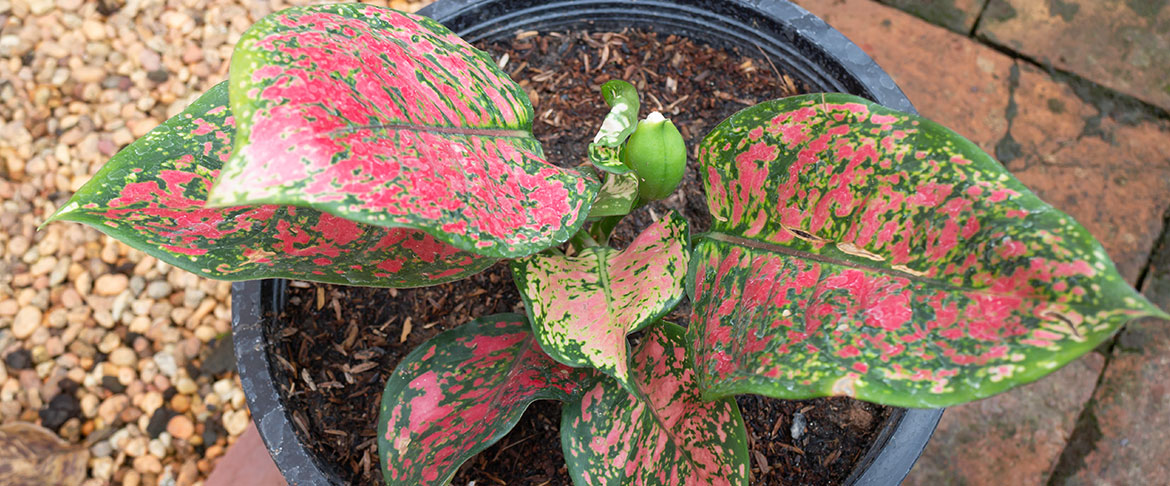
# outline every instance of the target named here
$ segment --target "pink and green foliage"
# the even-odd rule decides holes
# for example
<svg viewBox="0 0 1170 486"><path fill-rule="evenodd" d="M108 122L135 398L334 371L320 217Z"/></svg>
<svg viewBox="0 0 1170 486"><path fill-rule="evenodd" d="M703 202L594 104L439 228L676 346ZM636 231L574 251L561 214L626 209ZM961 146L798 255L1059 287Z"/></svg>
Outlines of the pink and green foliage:
<svg viewBox="0 0 1170 486"><path fill-rule="evenodd" d="M377 444L385 480L392 485L446 484L464 462L503 437L535 399L563 400L562 446L576 485L742 485L748 481L747 436L732 394L749 392L791 399L844 394L879 403L917 407L945 406L981 398L1036 379L1097 346L1130 318L1164 316L1123 281L1099 244L1077 222L1042 202L975 145L937 124L842 94L810 95L768 102L738 113L705 138L698 157L714 222L692 251L688 222L674 212L649 227L622 252L606 246L611 231L640 199L666 197L677 185L687 154L676 128L658 116L634 136L640 102L631 84L611 80L601 90L611 109L588 152L602 176L549 164L531 132L532 108L525 93L485 55L430 19L372 6L348 4L293 8L268 16L245 33L232 56L230 79L117 155L50 219L83 222L154 256L202 276L227 280L283 277L356 285L397 287L431 285L469 276L506 257L529 314L488 316L439 335L403 359L384 388ZM680 301L685 289L693 301L688 329L658 321ZM638 349L628 353L628 333L645 329ZM570 257L553 247L570 240Z"/></svg>
<svg viewBox="0 0 1170 486"><path fill-rule="evenodd" d="M525 93L487 56L430 19L374 6L345 4L293 8L265 17L246 32L234 50L230 73L231 108L239 119L234 150L207 201L214 206L279 203L311 207L358 222L382 226L420 229L458 248L493 257L524 256L569 239L584 222L599 184L592 175L548 164L531 132L533 111Z"/></svg>
<svg viewBox="0 0 1170 486"><path fill-rule="evenodd" d="M673 324L660 322L645 332L642 343L631 357L631 377L637 392L632 394L613 380L604 376L582 389L577 400L565 404L562 413L562 444L570 474L578 485L635 485L722 486L747 485L748 459L745 426L735 401L729 397L708 402L701 397L694 366L686 349L684 330Z"/></svg>
<svg viewBox="0 0 1170 486"><path fill-rule="evenodd" d="M311 209L272 205L245 207L207 208L204 203L209 187L230 153L234 120L228 107L227 82L217 85L182 112L118 153L86 184L46 222L61 220L86 223L163 261L205 277L228 280L280 277L357 285L403 287L431 285L468 277L491 265L495 260L464 251L438 241L424 232L403 228L386 228L358 223Z"/></svg>
<svg viewBox="0 0 1170 486"><path fill-rule="evenodd" d="M607 247L587 247L579 255L569 256L543 253L515 260L511 264L514 279L523 299L537 339L544 351L561 363L577 367L588 366L598 369L630 388L627 358L627 334L643 328L672 309L681 298L690 255L688 222L682 216L672 212L647 228L623 252Z"/></svg>
<svg viewBox="0 0 1170 486"><path fill-rule="evenodd" d="M707 397L753 392L787 399L843 394L898 406L939 407L975 400L1041 377L1100 344L1129 319L1161 313L1124 282L1101 247L1078 223L1040 200L975 145L951 131L923 118L893 111L852 96L835 94L803 96L768 102L743 111L721 124L703 141L699 157L714 223L711 233L697 242L688 290L694 301L689 333Z"/></svg>
<svg viewBox="0 0 1170 486"><path fill-rule="evenodd" d="M435 337L403 358L386 385L379 414L378 449L386 484L409 486L446 484L464 462L496 442L511 430L529 404L538 399L569 400L597 374L593 370L568 368L555 362L543 353L535 341L524 316L515 314L500 314L475 320Z"/></svg>

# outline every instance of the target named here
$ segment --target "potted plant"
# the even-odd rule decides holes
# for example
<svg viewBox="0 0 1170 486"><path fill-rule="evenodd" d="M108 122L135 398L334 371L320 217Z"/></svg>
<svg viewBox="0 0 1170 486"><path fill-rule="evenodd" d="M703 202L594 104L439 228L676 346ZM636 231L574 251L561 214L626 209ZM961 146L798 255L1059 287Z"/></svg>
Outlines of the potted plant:
<svg viewBox="0 0 1170 486"><path fill-rule="evenodd" d="M972 143L925 119L846 94L818 94L766 102L738 113L707 135L697 157L714 223L712 231L691 237L686 220L672 214L659 219L622 251L605 247L611 226L640 202L670 194L685 153L669 123L655 116L637 123L637 94L618 80L602 89L611 108L590 148L592 167L570 168L548 164L530 132L532 113L526 94L489 58L431 19L368 6L336 5L290 9L265 18L243 36L233 56L230 79L118 155L50 219L84 222L170 263L205 276L233 280L280 277L362 285L410 287L464 278L503 258L509 261L528 314L484 316L432 339L403 360L385 387L377 443L387 484L442 484L472 455L503 436L533 399L563 399L562 439L570 473L581 485L639 479L665 484L745 484L748 476L743 424L731 395L753 392L787 399L840 394L899 406L938 407L977 399L1038 378L1094 347L1131 318L1163 314L1125 284L1095 240L1070 218L1040 201ZM291 430L267 404L252 398L257 421L270 446ZM693 303L687 329L659 320L685 293ZM273 297L271 288L235 296L236 307ZM638 347L628 350L626 335L643 330ZM831 33L803 17L799 25ZM251 364L241 356L241 375Z"/></svg>

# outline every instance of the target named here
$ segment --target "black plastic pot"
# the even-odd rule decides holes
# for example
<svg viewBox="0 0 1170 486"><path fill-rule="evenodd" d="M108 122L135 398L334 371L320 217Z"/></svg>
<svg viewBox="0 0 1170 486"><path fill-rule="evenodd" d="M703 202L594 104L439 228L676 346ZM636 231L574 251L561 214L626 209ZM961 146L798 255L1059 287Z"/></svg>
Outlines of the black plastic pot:
<svg viewBox="0 0 1170 486"><path fill-rule="evenodd" d="M469 41L504 39L526 30L616 29L634 27L679 34L722 47L736 47L746 54L764 53L783 70L816 91L843 92L858 95L899 110L913 112L914 107L884 71L853 43L807 11L784 0L440 0L419 12L444 24ZM237 283L233 285L233 326L238 368L253 418L275 462L291 485L343 485L333 468L308 451L296 436L289 414L274 382L262 321L278 314L285 304L287 284L283 279ZM943 410L897 409L885 422L875 442L844 483L859 486L896 485L908 474L936 427Z"/></svg>

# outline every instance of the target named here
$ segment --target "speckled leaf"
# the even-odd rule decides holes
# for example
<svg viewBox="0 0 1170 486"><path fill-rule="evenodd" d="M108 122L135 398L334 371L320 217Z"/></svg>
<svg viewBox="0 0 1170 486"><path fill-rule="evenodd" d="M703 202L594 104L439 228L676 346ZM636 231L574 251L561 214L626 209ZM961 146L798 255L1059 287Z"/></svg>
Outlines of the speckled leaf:
<svg viewBox="0 0 1170 486"><path fill-rule="evenodd" d="M612 108L604 119L594 140L588 147L588 156L593 164L604 171L616 174L626 174L632 169L623 163L620 156L620 147L636 128L640 104L636 88L628 82L620 80L611 80L602 85L601 90L604 100Z"/></svg>
<svg viewBox="0 0 1170 486"><path fill-rule="evenodd" d="M570 474L578 486L606 485L681 486L721 486L746 485L748 481L748 458L745 426L734 399L726 398L708 402L701 398L696 375L686 348L683 328L669 323L659 323L648 330L631 360L631 375L639 391L633 395L612 379L603 377L584 389L579 399L563 406L561 427L562 445Z"/></svg>
<svg viewBox="0 0 1170 486"><path fill-rule="evenodd" d="M494 257L524 256L567 240L582 226L599 184L593 176L547 163L531 131L532 109L525 93L490 58L430 19L369 5L347 4L291 8L263 18L244 34L234 51L230 73L232 109L239 119L235 150L212 191L209 205L277 203L311 207L367 224L420 229L459 248Z"/></svg>
<svg viewBox="0 0 1170 486"><path fill-rule="evenodd" d="M597 199L591 208L589 216L591 219L612 216L619 216L628 214L634 207L638 199L638 190L639 182L636 174L632 172L621 174L608 174L598 194Z"/></svg>
<svg viewBox="0 0 1170 486"><path fill-rule="evenodd" d="M549 359L535 342L524 315L500 314L475 320L433 338L403 358L386 384L379 415L378 449L386 484L409 486L446 484L465 461L496 442L512 429L530 403L539 399L568 400L596 375L594 371L568 368Z"/></svg>
<svg viewBox="0 0 1170 486"><path fill-rule="evenodd" d="M557 361L575 367L592 366L629 386L626 334L644 327L673 308L683 296L683 284L689 261L689 228L686 220L673 211L647 228L623 252L603 246L587 248L575 256L540 254L511 261L513 277L523 299L538 341L546 352Z"/></svg>
<svg viewBox="0 0 1170 486"><path fill-rule="evenodd" d="M209 187L230 152L234 120L227 106L227 82L215 86L184 111L116 154L104 167L49 219L82 222L166 262L205 277L228 280L281 277L356 285L404 287L430 285L465 278L489 266L495 260L453 248L420 231L402 228L386 228L356 223L311 209L272 205L251 207L206 208L204 202Z"/></svg>
<svg viewBox="0 0 1170 486"><path fill-rule="evenodd" d="M1124 282L1100 245L1074 220L1043 202L970 141L926 119L883 108L856 97L834 94L804 96L769 102L740 112L721 124L702 142L700 164L714 221L712 233L697 244L688 290L694 301L690 335L708 397L750 392L792 399L841 394L899 406L922 407L948 406L984 397L1043 376L1098 345L1128 320L1159 312Z"/></svg>
<svg viewBox="0 0 1170 486"><path fill-rule="evenodd" d="M621 151L620 147L613 147L592 143L587 147L587 154L591 163L596 167L606 172L614 174L624 174L629 173L633 170L621 160Z"/></svg>

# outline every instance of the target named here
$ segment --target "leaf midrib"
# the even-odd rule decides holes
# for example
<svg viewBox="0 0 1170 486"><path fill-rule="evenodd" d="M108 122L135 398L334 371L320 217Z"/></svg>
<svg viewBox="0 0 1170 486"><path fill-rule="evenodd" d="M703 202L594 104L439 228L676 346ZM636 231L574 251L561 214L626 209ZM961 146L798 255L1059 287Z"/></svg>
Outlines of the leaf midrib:
<svg viewBox="0 0 1170 486"><path fill-rule="evenodd" d="M477 128L402 124L373 124L369 125L361 125L338 128L327 133L344 133L362 130L400 130L424 133L431 133L508 138L517 138L530 139L534 136L528 131L517 129Z"/></svg>
<svg viewBox="0 0 1170 486"><path fill-rule="evenodd" d="M694 459L690 449L686 447L687 442L683 441L672 432L658 412L649 398L640 385L635 384L638 393L634 397L645 405L658 428L662 431L680 452L684 459L691 467L692 474L699 469L698 464Z"/></svg>
<svg viewBox="0 0 1170 486"><path fill-rule="evenodd" d="M998 292L993 292L986 288L960 286L936 279L921 276L891 268L866 264L858 262L790 248L783 246L713 231L703 236L709 239L760 250L778 253L802 259L843 266L906 279L912 281L924 283L954 291L975 292L988 295L1023 297L1017 294Z"/></svg>

